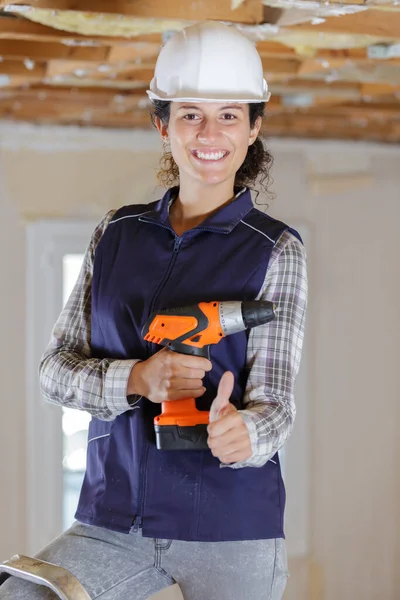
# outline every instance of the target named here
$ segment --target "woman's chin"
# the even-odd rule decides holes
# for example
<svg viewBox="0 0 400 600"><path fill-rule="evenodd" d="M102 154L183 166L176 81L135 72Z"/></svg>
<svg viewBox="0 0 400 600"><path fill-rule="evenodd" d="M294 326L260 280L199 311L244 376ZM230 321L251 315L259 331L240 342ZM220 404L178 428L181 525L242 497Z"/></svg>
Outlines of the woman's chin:
<svg viewBox="0 0 400 600"><path fill-rule="evenodd" d="M206 185L216 185L221 184L232 178L234 179L234 174L233 177L230 173L224 172L211 172L202 171L200 172L196 172L196 179L199 180Z"/></svg>

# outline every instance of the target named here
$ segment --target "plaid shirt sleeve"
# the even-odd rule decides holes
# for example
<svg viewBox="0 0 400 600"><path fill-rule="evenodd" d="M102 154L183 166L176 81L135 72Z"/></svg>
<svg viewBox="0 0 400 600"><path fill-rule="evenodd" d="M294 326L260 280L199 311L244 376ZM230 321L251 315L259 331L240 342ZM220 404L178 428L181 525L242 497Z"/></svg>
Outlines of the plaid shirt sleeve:
<svg viewBox="0 0 400 600"><path fill-rule="evenodd" d="M116 210L110 210L95 229L84 257L83 264L75 286L53 329L50 342L42 358L39 370L41 391L49 402L67 407L84 410L100 419L108 421L115 419L118 415L134 407L133 405L140 396L130 396L128 401L126 393L128 380L132 367L139 361L135 360L98 359L91 357L91 290L95 250Z"/></svg>
<svg viewBox="0 0 400 600"><path fill-rule="evenodd" d="M248 429L251 441L252 455L249 459L221 467L235 468L263 466L284 445L292 430L296 412L293 389L300 363L303 340L308 287L307 283L306 256L304 247L292 233L286 231L281 235L272 252L264 283L257 299L273 301L279 308L276 319L268 324L254 328L250 331L247 352L247 362L249 373L244 399L245 409L240 411Z"/></svg>

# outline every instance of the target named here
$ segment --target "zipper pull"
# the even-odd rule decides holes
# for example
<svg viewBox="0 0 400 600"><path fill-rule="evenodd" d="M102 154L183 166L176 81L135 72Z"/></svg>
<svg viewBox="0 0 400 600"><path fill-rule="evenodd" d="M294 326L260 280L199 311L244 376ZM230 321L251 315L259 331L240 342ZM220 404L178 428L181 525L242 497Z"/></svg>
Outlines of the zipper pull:
<svg viewBox="0 0 400 600"><path fill-rule="evenodd" d="M178 236L175 239L174 248L174 252L178 252L182 241L182 237Z"/></svg>
<svg viewBox="0 0 400 600"><path fill-rule="evenodd" d="M138 532L142 525L142 517L140 516L136 516L133 522L133 525L130 530L131 532L136 533Z"/></svg>

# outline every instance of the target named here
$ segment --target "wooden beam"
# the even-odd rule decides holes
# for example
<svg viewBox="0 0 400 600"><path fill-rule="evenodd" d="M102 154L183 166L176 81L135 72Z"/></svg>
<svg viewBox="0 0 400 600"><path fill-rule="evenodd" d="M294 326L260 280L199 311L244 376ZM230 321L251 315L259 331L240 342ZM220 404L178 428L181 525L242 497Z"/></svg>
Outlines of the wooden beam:
<svg viewBox="0 0 400 600"><path fill-rule="evenodd" d="M253 24L263 22L264 8L259 0L244 0L236 10L231 9L231 0L197 0L193 2L183 2L179 0L96 0L96 3L91 0L34 0L28 1L18 0L13 4L28 4L36 8L41 8L53 10L68 10L112 14L119 14L132 17L187 20L187 21L218 20ZM0 0L0 7L11 3L4 0Z"/></svg>
<svg viewBox="0 0 400 600"><path fill-rule="evenodd" d="M46 106L35 105L27 106L22 106L18 102L8 103L0 103L0 118L16 121L22 121L40 124L51 124L64 125L76 124L86 126L118 127L127 129L142 128L151 128L151 123L149 117L141 112L134 111L124 114L112 113L102 110L96 111L79 107L71 107L67 110L60 111L55 107L50 108Z"/></svg>
<svg viewBox="0 0 400 600"><path fill-rule="evenodd" d="M41 114L45 112L47 107L57 106L60 114L69 113L71 106L82 111L87 109L92 111L101 109L113 113L121 114L135 110L140 110L144 113L149 114L148 110L142 106L142 98L136 95L116 93L115 90L100 90L101 93L88 92L84 90L68 89L57 89L49 87L40 89L0 89L0 104L16 103L24 107L39 107Z"/></svg>
<svg viewBox="0 0 400 600"><path fill-rule="evenodd" d="M49 60L47 64L46 77L53 77L65 75L71 75L75 71L82 74L82 76L88 76L96 71L99 67L99 63L85 62L75 61L53 60Z"/></svg>
<svg viewBox="0 0 400 600"><path fill-rule="evenodd" d="M365 83L360 85L360 92L362 96L371 96L369 97L378 96L390 96L397 93L400 93L400 85L395 85L372 83Z"/></svg>
<svg viewBox="0 0 400 600"><path fill-rule="evenodd" d="M91 88L117 89L120 91L124 91L137 92L141 94L143 98L146 98L146 90L148 87L148 83L133 80L129 81L125 80L88 78L82 79L66 75L57 80L45 78L43 81L44 84L53 86L59 88L71 87L84 88L86 89Z"/></svg>
<svg viewBox="0 0 400 600"><path fill-rule="evenodd" d="M318 117L311 111L307 114L301 114L297 113L272 115L265 123L263 127L263 133L266 137L277 135L282 136L305 137L316 137L322 139L349 139L385 141L400 141L400 134L393 135L393 125L389 122L385 124L379 123L371 123L366 119L361 119L350 122L348 120L341 118L340 113L335 117L325 118Z"/></svg>
<svg viewBox="0 0 400 600"><path fill-rule="evenodd" d="M108 46L94 47L72 47L58 43L50 42L40 42L16 40L0 40L0 56L11 59L21 59L28 58L34 60L45 61L55 59L61 60L103 62L107 60L110 50Z"/></svg>
<svg viewBox="0 0 400 600"><path fill-rule="evenodd" d="M20 18L11 18L2 17L0 20L0 39L4 39L46 42L56 42L68 44L94 44L112 46L125 45L130 38L119 36L106 36L100 35L92 36L88 36L56 29ZM161 46L163 36L159 33L134 36L132 38L136 43L143 43L157 44Z"/></svg>
<svg viewBox="0 0 400 600"><path fill-rule="evenodd" d="M365 118L348 120L342 118L339 112L335 117L328 117L324 118L311 112L299 112L293 113L270 115L262 129L265 136L331 139L367 140L391 143L400 143L400 123L388 121L384 124L378 122L374 123ZM146 111L134 109L127 112L116 112L100 107L90 108L71 104L64 106L52 103L38 102L23 106L21 102L13 100L5 101L0 101L0 118L5 118L17 121L25 121L34 123L75 124L83 126L116 127L125 129L144 128L152 127Z"/></svg>
<svg viewBox="0 0 400 600"><path fill-rule="evenodd" d="M357 65L367 65L371 66L378 65L387 65L400 64L400 58L382 59L369 58L367 48L321 49L317 49L313 58L301 57L294 49L277 42L263 41L257 43L257 49L265 65L269 58L282 59L287 58L301 60L301 66L299 69L299 74L308 72L310 73L330 69L336 69L343 65L351 63Z"/></svg>
<svg viewBox="0 0 400 600"><path fill-rule="evenodd" d="M371 9L354 14L344 15L338 17L330 17L326 18L325 22L317 25L312 25L309 23L300 24L288 27L285 29L305 32L332 33L348 33L362 35L370 35L383 39L387 38L398 39L400 30L400 11L387 11Z"/></svg>
<svg viewBox="0 0 400 600"><path fill-rule="evenodd" d="M111 63L126 61L138 61L139 63L152 61L154 65L161 48L161 44L155 43L151 43L137 42L133 43L129 43L121 44L117 46L110 47L107 61Z"/></svg>
<svg viewBox="0 0 400 600"><path fill-rule="evenodd" d="M144 71L146 75L145 81L150 81L154 73L154 64L126 63L109 64L105 63L101 64L69 61L54 61L52 60L48 62L46 77L51 77L75 74L82 79L89 78L101 79L122 80L124 79L129 80L135 77L135 73L140 73L142 77ZM124 74L128 75L125 78Z"/></svg>
<svg viewBox="0 0 400 600"><path fill-rule="evenodd" d="M18 76L34 78L43 78L46 73L46 67L45 63L36 63L29 69L22 61L5 60L0 63L0 75Z"/></svg>
<svg viewBox="0 0 400 600"><path fill-rule="evenodd" d="M140 81L149 84L154 74L154 69L145 66L141 67L134 67L130 66L130 68L124 69L117 71L116 77L111 77L112 81ZM105 78L109 79L109 75L108 77L101 73L97 73L96 78Z"/></svg>
<svg viewBox="0 0 400 600"><path fill-rule="evenodd" d="M273 74L296 75L301 65L301 60L297 58L276 58L272 57L264 58L262 56L262 63L264 71L266 78L268 78L268 74Z"/></svg>
<svg viewBox="0 0 400 600"><path fill-rule="evenodd" d="M134 79L149 82L154 75L155 60L151 61L145 61L113 63L109 62L112 58L132 55L129 47L124 48L122 47L109 54L108 60L101 63L78 62L71 60L67 61L61 60L50 60L48 64L47 76L51 77L81 72L82 78L86 77L100 79L114 79L118 81L124 80L129 81ZM263 60L263 65L267 79L273 74L277 74L281 77L294 76L296 75L301 64L300 59L271 58Z"/></svg>
<svg viewBox="0 0 400 600"><path fill-rule="evenodd" d="M336 81L328 83L316 80L298 79L293 79L283 83L273 83L270 87L272 93L299 93L304 94L308 93L322 95L325 93L333 95L359 95L360 89L360 84L351 82L344 82Z"/></svg>
<svg viewBox="0 0 400 600"><path fill-rule="evenodd" d="M109 87L105 88L81 85L77 86L56 86L49 84L34 84L25 90L21 91L32 92L33 94L50 93L48 94L54 93L55 95L74 94L85 96L89 99L92 97L101 96L121 96L125 98L137 98L138 102L143 103L143 99L147 99L146 93L142 90L134 89L122 90L117 87Z"/></svg>
<svg viewBox="0 0 400 600"><path fill-rule="evenodd" d="M346 117L350 123L352 119L366 118L372 121L378 121L383 122L396 121L400 122L400 102L396 103L397 102L383 104L376 102L372 103L346 103L341 105L340 110L340 115ZM326 107L315 107L313 110L313 114L318 115L322 115L329 118L329 114L327 111Z"/></svg>

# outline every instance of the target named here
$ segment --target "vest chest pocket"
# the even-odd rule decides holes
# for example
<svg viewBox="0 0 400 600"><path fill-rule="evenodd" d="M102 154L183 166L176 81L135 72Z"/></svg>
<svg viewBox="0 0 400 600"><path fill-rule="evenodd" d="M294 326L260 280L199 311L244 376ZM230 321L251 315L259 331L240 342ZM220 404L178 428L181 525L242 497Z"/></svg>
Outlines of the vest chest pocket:
<svg viewBox="0 0 400 600"><path fill-rule="evenodd" d="M92 443L109 437L112 429L113 421L103 421L93 418L90 423L88 433L88 446Z"/></svg>

